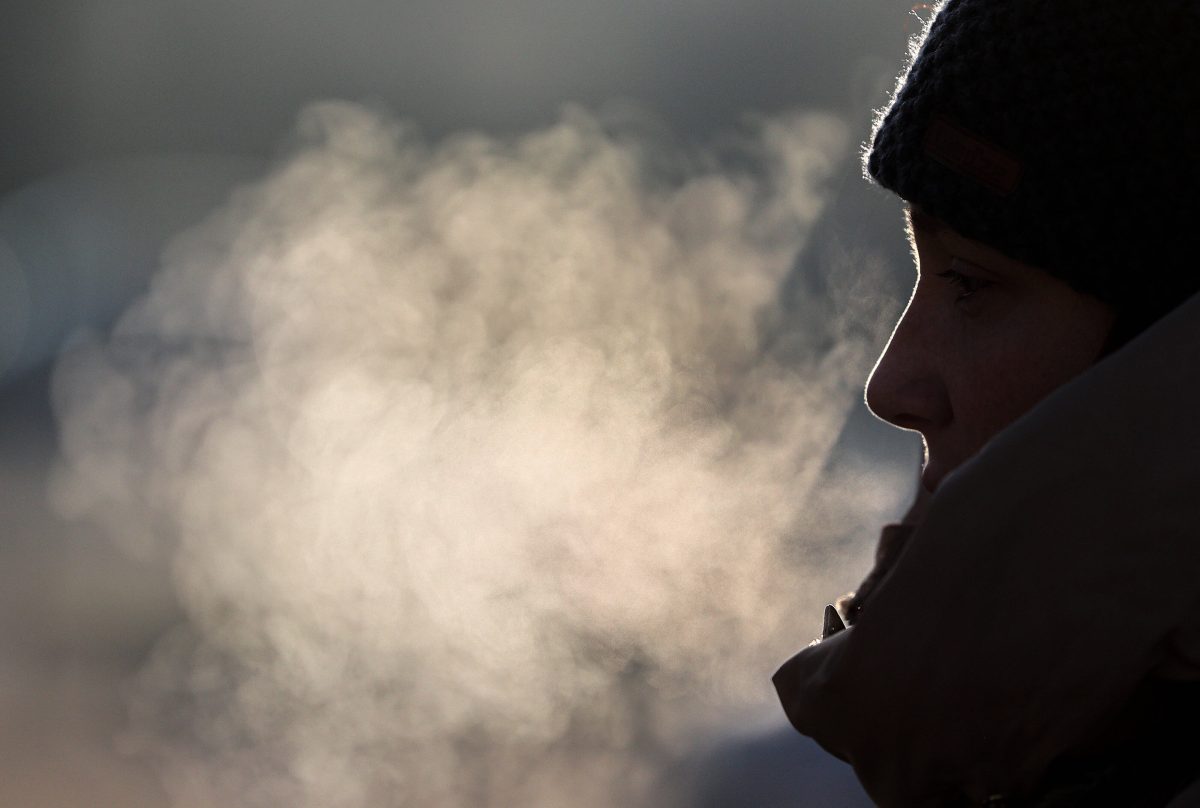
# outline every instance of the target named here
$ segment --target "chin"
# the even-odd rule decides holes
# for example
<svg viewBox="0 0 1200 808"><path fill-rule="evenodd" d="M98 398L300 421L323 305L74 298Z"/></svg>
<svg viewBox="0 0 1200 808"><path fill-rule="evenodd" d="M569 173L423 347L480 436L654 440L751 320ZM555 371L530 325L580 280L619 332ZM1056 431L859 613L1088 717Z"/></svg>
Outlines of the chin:
<svg viewBox="0 0 1200 808"><path fill-rule="evenodd" d="M920 481L923 488L929 493L933 493L941 482L949 470L935 460L931 460L923 467Z"/></svg>

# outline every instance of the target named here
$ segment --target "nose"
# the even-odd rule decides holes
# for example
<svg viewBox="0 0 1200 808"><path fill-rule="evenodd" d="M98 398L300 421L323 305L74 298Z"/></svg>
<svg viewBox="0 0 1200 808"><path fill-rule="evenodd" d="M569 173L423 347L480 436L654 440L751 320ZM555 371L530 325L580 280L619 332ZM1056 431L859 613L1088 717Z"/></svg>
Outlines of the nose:
<svg viewBox="0 0 1200 808"><path fill-rule="evenodd" d="M944 381L938 367L938 346L927 319L922 317L918 298L914 296L870 375L865 392L866 405L877 417L900 428L918 431L925 435L952 420L952 409Z"/></svg>

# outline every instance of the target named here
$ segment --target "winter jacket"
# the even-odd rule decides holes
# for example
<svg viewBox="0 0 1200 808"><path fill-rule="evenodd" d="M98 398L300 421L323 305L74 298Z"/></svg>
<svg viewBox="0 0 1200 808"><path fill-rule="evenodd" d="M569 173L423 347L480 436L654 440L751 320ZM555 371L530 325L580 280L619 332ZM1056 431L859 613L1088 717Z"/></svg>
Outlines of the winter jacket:
<svg viewBox="0 0 1200 808"><path fill-rule="evenodd" d="M852 765L868 793L880 806L1031 805L1134 805L1140 803L1068 797L1072 785L1086 789L1089 777L1115 777L1114 790L1142 777L1146 804L1164 805L1200 772L1200 411L1200 295L1046 398L943 481L923 518L877 585L853 626L803 650L782 666L774 679L791 724ZM1056 788L1068 796L1049 802Z"/></svg>

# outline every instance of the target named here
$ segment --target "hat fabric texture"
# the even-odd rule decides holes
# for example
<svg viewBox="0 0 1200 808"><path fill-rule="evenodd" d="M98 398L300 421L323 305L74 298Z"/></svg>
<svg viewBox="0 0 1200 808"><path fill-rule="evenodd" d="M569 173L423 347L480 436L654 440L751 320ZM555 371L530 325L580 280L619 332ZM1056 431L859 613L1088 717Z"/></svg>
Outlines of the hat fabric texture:
<svg viewBox="0 0 1200 808"><path fill-rule="evenodd" d="M964 235L1057 276L1080 291L1154 320L1200 287L1200 0L949 0L939 6L890 105L877 119L865 165L867 175Z"/></svg>

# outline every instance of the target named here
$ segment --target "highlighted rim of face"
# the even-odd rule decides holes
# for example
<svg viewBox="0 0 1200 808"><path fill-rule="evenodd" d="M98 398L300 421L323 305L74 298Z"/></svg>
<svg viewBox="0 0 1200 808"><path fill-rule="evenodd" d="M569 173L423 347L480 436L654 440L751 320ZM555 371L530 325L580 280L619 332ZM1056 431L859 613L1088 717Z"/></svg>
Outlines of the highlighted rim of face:
<svg viewBox="0 0 1200 808"><path fill-rule="evenodd" d="M1015 260L982 243L966 238L916 206L907 208L906 223L918 276L910 300L865 387L867 405L876 416L898 427L921 433L927 451L921 482L931 492L953 470L978 452L991 438L1038 403L1044 397L1092 365L1101 356L1116 315L1110 306L1073 288L1043 270Z"/></svg>

